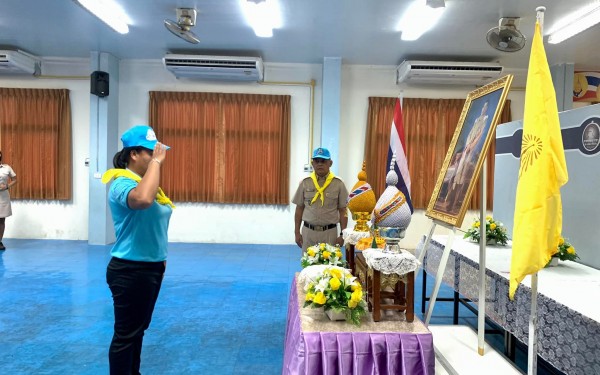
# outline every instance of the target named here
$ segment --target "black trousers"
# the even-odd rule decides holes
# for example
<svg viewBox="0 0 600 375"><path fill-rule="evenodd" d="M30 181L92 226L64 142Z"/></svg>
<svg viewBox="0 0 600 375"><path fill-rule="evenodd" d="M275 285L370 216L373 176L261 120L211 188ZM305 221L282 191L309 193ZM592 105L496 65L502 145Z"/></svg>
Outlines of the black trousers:
<svg viewBox="0 0 600 375"><path fill-rule="evenodd" d="M141 262L125 260L113 257L108 265L106 278L113 297L114 313L115 318L114 333L109 352L110 375L121 374L139 374L142 344L144 333L150 324L155 304L158 297L165 269L165 262Z"/></svg>

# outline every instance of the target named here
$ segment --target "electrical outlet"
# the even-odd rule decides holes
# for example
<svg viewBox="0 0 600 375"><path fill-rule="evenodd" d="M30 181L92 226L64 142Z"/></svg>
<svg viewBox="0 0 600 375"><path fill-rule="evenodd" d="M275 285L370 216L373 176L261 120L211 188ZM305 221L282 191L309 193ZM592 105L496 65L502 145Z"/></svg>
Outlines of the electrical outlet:
<svg viewBox="0 0 600 375"><path fill-rule="evenodd" d="M99 179L101 179L101 173L99 172L95 172L94 174L94 178Z"/></svg>
<svg viewBox="0 0 600 375"><path fill-rule="evenodd" d="M312 168L311 164L305 164L304 167L304 172L312 172Z"/></svg>

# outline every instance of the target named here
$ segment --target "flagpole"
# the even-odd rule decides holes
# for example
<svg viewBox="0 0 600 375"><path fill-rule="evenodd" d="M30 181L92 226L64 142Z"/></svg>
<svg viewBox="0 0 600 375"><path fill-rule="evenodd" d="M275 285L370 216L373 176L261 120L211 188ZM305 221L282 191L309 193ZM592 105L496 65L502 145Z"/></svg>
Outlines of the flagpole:
<svg viewBox="0 0 600 375"><path fill-rule="evenodd" d="M538 283L538 274L537 272L531 275L531 308L529 322L528 347L528 375L537 375L537 305ZM540 26L540 34L543 44L543 35L544 13L546 9L543 5L536 8L536 18Z"/></svg>

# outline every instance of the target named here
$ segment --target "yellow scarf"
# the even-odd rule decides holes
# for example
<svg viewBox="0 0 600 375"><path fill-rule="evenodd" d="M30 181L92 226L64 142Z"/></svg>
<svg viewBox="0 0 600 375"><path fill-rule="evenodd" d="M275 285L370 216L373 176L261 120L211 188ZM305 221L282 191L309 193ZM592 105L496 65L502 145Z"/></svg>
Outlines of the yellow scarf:
<svg viewBox="0 0 600 375"><path fill-rule="evenodd" d="M310 176L314 184L317 191L316 195L314 197L311 202L311 206L316 200L320 196L321 201L323 207L324 204L324 191L329 185L335 176L333 172L329 172L329 173L323 186L319 186L316 173L313 171Z"/></svg>
<svg viewBox="0 0 600 375"><path fill-rule="evenodd" d="M141 177L127 169L108 169L103 175L101 181L105 184L114 178L124 177L129 178L139 183L141 181ZM166 195L162 189L158 186L158 191L156 196L156 200L158 204L164 205L168 205L172 208L176 208L172 202Z"/></svg>

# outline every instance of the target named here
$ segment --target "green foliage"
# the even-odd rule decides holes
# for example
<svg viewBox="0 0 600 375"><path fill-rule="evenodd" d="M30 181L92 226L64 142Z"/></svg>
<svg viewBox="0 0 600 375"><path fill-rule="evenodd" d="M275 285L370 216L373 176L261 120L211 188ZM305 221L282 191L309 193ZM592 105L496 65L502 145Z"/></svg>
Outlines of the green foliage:
<svg viewBox="0 0 600 375"><path fill-rule="evenodd" d="M557 248L557 252L552 256L558 258L563 261L574 261L579 258L574 247L564 238L560 236L559 243Z"/></svg>
<svg viewBox="0 0 600 375"><path fill-rule="evenodd" d="M321 243L316 245L308 247L306 251L301 258L301 264L302 268L306 268L308 266L321 264L339 266L344 267L348 264L342 258L343 256L340 247L330 245L325 243Z"/></svg>
<svg viewBox="0 0 600 375"><path fill-rule="evenodd" d="M325 311L332 309L337 312L344 312L347 321L360 326L360 320L366 313L366 303L363 298L362 286L358 281L348 270L344 270L333 268L326 268L321 275L317 276L315 280L307 285L305 289L306 295L303 307L324 307Z"/></svg>
<svg viewBox="0 0 600 375"><path fill-rule="evenodd" d="M503 245L507 245L508 239L506 228L500 221L496 221L490 216L486 216L486 241L494 240L498 244ZM467 231L464 236L464 238L470 238L474 241L479 242L480 240L480 232L481 226L479 220L475 219L475 220L471 227Z"/></svg>

